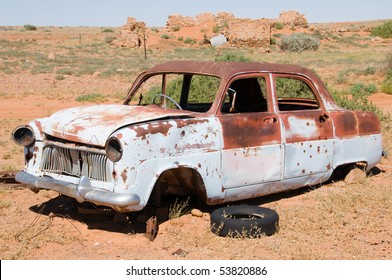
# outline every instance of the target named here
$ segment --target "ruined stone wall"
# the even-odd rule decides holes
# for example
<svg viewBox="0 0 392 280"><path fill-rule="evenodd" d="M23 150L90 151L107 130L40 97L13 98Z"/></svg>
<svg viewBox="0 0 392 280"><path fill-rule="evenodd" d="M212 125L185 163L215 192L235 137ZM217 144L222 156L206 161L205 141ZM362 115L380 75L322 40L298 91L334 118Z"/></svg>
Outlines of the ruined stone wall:
<svg viewBox="0 0 392 280"><path fill-rule="evenodd" d="M123 26L118 35L117 39L113 41L113 44L119 46L124 47L128 47L132 48L136 47L140 47L143 37L143 32L145 32L146 26L147 25L143 22L138 22L135 18L129 17L128 16L126 25Z"/></svg>
<svg viewBox="0 0 392 280"><path fill-rule="evenodd" d="M278 21L286 25L287 26L293 26L307 28L308 26L308 22L305 16L295 11L287 11L280 13L280 15Z"/></svg>
<svg viewBox="0 0 392 280"><path fill-rule="evenodd" d="M211 27L218 26L220 31L214 35L220 34L226 37L228 43L234 46L249 47L264 47L270 45L271 37L271 25L277 22L283 23L287 27L295 27L308 28L308 23L305 16L295 11L286 11L281 13L278 19L243 19L237 18L231 13L222 12L217 14L203 13L195 17L184 16L180 15L173 15L169 16L166 25L165 33L176 32L188 28L199 28L203 25L203 29L210 31ZM135 18L129 17L126 24L121 30L117 39L113 43L119 46L134 47L140 47L144 37L144 33L151 36L150 41L152 37L162 36L153 34L151 30L147 30L145 22L138 22ZM195 32L195 29L191 30L188 32ZM207 32L203 32L205 37Z"/></svg>
<svg viewBox="0 0 392 280"><path fill-rule="evenodd" d="M248 19L239 19L235 18L230 20L229 23L228 39L229 43L235 46L242 47L264 47L270 45L271 33L271 24L269 20L265 19L258 19L254 20Z"/></svg>

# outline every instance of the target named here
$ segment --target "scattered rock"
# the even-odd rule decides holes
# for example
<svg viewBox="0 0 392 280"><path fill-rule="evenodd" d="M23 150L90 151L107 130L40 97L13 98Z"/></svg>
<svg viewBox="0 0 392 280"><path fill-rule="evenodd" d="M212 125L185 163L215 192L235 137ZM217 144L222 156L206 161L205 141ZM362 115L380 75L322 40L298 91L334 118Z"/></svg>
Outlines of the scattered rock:
<svg viewBox="0 0 392 280"><path fill-rule="evenodd" d="M51 53L48 55L48 59L53 60L57 59L56 58L55 54Z"/></svg>
<svg viewBox="0 0 392 280"><path fill-rule="evenodd" d="M173 255L183 257L184 257L189 253L181 249L179 249L177 250L171 254Z"/></svg>
<svg viewBox="0 0 392 280"><path fill-rule="evenodd" d="M191 215L197 217L201 217L199 218L203 217L203 213L198 209L192 209L191 211Z"/></svg>
<svg viewBox="0 0 392 280"><path fill-rule="evenodd" d="M354 168L348 173L344 180L345 183L348 184L352 184L363 183L366 177L366 173L360 169L358 168Z"/></svg>

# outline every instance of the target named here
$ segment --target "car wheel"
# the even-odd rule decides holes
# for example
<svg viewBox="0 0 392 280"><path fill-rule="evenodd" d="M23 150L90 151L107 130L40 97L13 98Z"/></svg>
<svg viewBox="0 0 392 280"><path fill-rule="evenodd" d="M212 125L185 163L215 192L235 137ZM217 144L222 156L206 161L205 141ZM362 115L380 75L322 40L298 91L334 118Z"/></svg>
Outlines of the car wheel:
<svg viewBox="0 0 392 280"><path fill-rule="evenodd" d="M210 227L212 232L220 236L252 238L257 238L265 235L269 236L277 232L278 228L279 216L277 212L271 209L262 207L245 205L239 205L237 206L230 206L217 209L211 213L210 222Z"/></svg>

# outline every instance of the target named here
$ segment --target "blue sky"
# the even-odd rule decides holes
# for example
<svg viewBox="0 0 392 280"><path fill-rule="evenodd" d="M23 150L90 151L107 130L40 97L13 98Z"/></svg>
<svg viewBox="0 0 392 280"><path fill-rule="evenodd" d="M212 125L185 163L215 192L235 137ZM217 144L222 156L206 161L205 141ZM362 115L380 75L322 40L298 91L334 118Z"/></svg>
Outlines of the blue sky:
<svg viewBox="0 0 392 280"><path fill-rule="evenodd" d="M304 0L208 0L116 0L24 0L0 0L0 26L7 26L31 24L38 26L110 26L115 27L125 25L127 16L134 17L140 21L146 22L148 26L165 26L169 15L177 15L194 16L204 12L229 12L240 18L277 18L282 11L295 10L305 15L310 23L353 21L384 19L392 19L392 0L330 0L326 1Z"/></svg>

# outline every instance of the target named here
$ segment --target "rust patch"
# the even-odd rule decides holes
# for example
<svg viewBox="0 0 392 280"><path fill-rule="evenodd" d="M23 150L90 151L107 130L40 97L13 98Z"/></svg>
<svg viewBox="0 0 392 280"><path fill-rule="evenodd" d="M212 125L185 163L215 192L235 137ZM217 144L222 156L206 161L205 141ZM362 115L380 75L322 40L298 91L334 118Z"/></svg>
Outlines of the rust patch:
<svg viewBox="0 0 392 280"><path fill-rule="evenodd" d="M339 111L339 112L335 112L331 113L331 117L332 116L335 129L335 133L336 137L343 138L352 137L358 135L357 119L353 111Z"/></svg>
<svg viewBox="0 0 392 280"><path fill-rule="evenodd" d="M263 119L270 118L274 118L278 120L277 116L269 113L261 113L259 114L242 114L242 116L236 115L225 115L219 117L223 129L224 149L244 148L249 147L255 147L268 144L281 143L281 134L279 121L272 123L267 123L263 121Z"/></svg>
<svg viewBox="0 0 392 280"><path fill-rule="evenodd" d="M173 126L173 125L167 122L160 122L158 123L148 124L146 128L144 125L136 126L132 127L136 132L136 136L144 140L145 140L147 135L161 134L165 136L167 136L169 132L169 131Z"/></svg>
<svg viewBox="0 0 392 280"><path fill-rule="evenodd" d="M41 137L45 136L44 135L42 124L39 120L35 120L34 123L36 126L39 132Z"/></svg>
<svg viewBox="0 0 392 280"><path fill-rule="evenodd" d="M127 169L124 169L121 174L122 179L125 184L127 180L127 171L128 173Z"/></svg>
<svg viewBox="0 0 392 280"><path fill-rule="evenodd" d="M380 122L376 115L374 113L368 112L356 112L356 114L358 121L358 131L360 136L375 134L377 134L381 133Z"/></svg>
<svg viewBox="0 0 392 280"><path fill-rule="evenodd" d="M206 123L209 121L206 119L183 119L181 120L175 120L177 124L177 128L181 129L182 128L189 125L192 125Z"/></svg>

